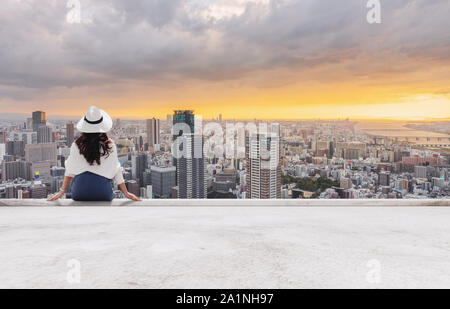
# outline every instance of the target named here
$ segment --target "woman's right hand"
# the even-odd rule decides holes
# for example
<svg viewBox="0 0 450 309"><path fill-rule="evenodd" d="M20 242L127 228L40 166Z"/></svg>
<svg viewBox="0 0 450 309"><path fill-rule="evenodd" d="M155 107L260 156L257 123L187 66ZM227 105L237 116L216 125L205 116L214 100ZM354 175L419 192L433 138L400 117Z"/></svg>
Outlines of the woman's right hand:
<svg viewBox="0 0 450 309"><path fill-rule="evenodd" d="M134 201L141 201L141 199L140 199L136 196L133 194L129 192L125 192L124 195L127 198Z"/></svg>

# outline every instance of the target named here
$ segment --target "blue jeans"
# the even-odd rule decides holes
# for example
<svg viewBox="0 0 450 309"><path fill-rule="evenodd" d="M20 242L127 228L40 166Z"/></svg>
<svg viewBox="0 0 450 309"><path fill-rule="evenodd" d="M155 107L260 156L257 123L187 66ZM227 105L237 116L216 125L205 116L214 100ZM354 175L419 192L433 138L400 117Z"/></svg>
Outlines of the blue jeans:
<svg viewBox="0 0 450 309"><path fill-rule="evenodd" d="M73 181L71 191L72 199L76 201L113 201L114 195L112 184L112 180L89 172L86 172L76 176Z"/></svg>

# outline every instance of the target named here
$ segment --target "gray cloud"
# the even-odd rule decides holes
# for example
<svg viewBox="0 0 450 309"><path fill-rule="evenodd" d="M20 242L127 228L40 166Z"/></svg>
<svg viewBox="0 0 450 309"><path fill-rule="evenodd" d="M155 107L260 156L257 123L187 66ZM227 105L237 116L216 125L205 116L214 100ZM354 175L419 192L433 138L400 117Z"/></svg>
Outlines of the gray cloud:
<svg viewBox="0 0 450 309"><path fill-rule="evenodd" d="M449 0L398 0L382 1L383 24L370 26L366 21L366 0L335 1L331 0L296 0L248 1L227 2L241 6L241 13L221 16L208 13L217 5L224 5L224 0L134 0L130 1L112 0L82 0L82 24L68 24L65 19L67 10L65 1L45 0L5 0L0 11L0 62L2 66L0 76L0 99L9 98L22 100L55 88L72 88L135 82L163 85L166 79L171 85L191 79L217 81L242 79L266 71L281 69L296 71L330 66L348 63L343 69L346 74L358 76L381 72L404 72L420 68L420 62L450 62L450 20L448 16ZM411 58L417 60L417 68L409 65ZM381 57L389 57L392 61L386 64Z"/></svg>

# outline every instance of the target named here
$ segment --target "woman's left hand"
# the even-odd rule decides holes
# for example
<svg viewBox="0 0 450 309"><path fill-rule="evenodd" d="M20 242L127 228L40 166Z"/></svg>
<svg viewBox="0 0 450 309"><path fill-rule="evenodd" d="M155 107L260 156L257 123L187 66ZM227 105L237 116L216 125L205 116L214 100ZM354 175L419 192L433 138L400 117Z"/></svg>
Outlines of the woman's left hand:
<svg viewBox="0 0 450 309"><path fill-rule="evenodd" d="M133 194L129 192L125 192L127 193L124 193L125 197L131 200L136 201L141 201L141 199L140 199L136 196Z"/></svg>
<svg viewBox="0 0 450 309"><path fill-rule="evenodd" d="M48 198L48 201L55 201L59 199L64 195L64 191L61 191Z"/></svg>

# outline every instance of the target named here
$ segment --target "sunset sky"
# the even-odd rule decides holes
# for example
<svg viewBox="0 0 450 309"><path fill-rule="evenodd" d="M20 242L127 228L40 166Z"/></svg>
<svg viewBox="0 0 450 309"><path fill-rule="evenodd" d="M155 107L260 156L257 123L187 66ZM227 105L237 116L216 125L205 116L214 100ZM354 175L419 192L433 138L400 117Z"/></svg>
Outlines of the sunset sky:
<svg viewBox="0 0 450 309"><path fill-rule="evenodd" d="M450 118L450 0L382 0L382 24L367 23L367 0L80 0L81 23L70 15L66 0L2 0L0 12L0 113L28 113L34 110L44 110L50 115L82 115L90 105L96 105L108 111L113 117L130 118L162 117L178 108L193 109L205 118L216 117L222 112L224 118L267 119L356 118L419 119Z"/></svg>

